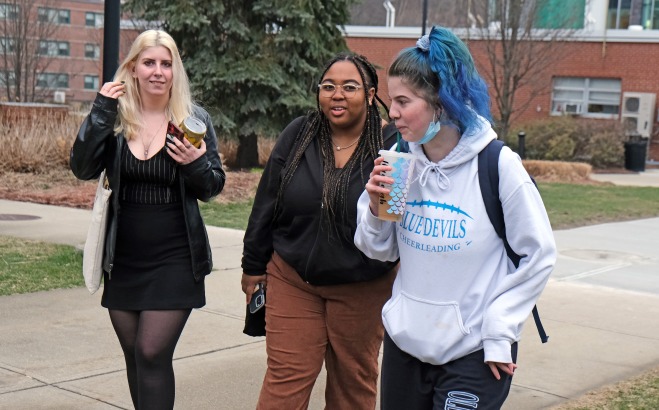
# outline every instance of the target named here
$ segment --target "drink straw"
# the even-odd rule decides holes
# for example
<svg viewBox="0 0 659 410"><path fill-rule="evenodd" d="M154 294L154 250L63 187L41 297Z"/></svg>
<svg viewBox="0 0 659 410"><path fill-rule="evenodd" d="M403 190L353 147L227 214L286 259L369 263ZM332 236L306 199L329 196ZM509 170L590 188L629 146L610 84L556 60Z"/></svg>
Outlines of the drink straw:
<svg viewBox="0 0 659 410"><path fill-rule="evenodd" d="M401 146L401 135L399 131L397 131L397 152L401 153L400 152Z"/></svg>

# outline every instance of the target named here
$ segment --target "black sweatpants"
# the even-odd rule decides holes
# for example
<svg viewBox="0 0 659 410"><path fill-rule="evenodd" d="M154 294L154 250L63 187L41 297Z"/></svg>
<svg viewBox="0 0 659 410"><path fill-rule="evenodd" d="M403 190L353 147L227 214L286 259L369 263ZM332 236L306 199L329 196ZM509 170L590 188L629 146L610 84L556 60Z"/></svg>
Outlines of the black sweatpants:
<svg viewBox="0 0 659 410"><path fill-rule="evenodd" d="M381 378L381 410L421 410L500 409L508 395L513 377L500 371L501 379L496 380L489 367L484 361L484 351L480 350L442 365L434 365L423 362L399 349L385 331ZM511 346L513 362L517 361L517 342Z"/></svg>

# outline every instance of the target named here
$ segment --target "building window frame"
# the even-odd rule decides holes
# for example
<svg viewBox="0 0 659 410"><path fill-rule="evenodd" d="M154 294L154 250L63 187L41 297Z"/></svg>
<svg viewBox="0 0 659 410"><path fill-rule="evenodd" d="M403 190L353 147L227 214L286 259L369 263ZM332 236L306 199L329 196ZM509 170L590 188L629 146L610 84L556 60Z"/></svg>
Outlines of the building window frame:
<svg viewBox="0 0 659 410"><path fill-rule="evenodd" d="M21 6L16 4L0 3L0 20L17 20L20 14Z"/></svg>
<svg viewBox="0 0 659 410"><path fill-rule="evenodd" d="M68 41L48 40L41 40L39 43L39 54L43 56L56 57L70 57L70 44Z"/></svg>
<svg viewBox="0 0 659 410"><path fill-rule="evenodd" d="M607 17L606 21L607 29L616 29L623 30L627 29L632 25L638 25L646 30L659 29L659 0L644 0L641 2L635 2L631 0L610 0L608 3Z"/></svg>
<svg viewBox="0 0 659 410"><path fill-rule="evenodd" d="M84 48L85 58L96 60L100 60L100 45L93 43L86 43Z"/></svg>
<svg viewBox="0 0 659 410"><path fill-rule="evenodd" d="M0 74L0 85L4 87L8 87L6 86L12 87L16 86L16 77L15 72L8 70L3 70L2 74ZM7 83L8 80L8 85Z"/></svg>
<svg viewBox="0 0 659 410"><path fill-rule="evenodd" d="M85 25L88 27L99 28L103 26L104 22L104 15L103 13L93 12L86 12L85 15Z"/></svg>
<svg viewBox="0 0 659 410"><path fill-rule="evenodd" d="M84 78L84 89L87 90L91 90L98 91L99 89L99 76L97 75L85 75Z"/></svg>
<svg viewBox="0 0 659 410"><path fill-rule="evenodd" d="M3 37L1 38L0 39L0 53L5 54L12 54L15 52L16 44L15 39L11 37ZM7 45L9 45L8 49Z"/></svg>
<svg viewBox="0 0 659 410"><path fill-rule="evenodd" d="M622 93L622 82L620 78L562 77L554 77L552 83L551 108L550 115L554 116L565 115L577 115L587 118L610 119L619 119L620 104Z"/></svg>
<svg viewBox="0 0 659 410"><path fill-rule="evenodd" d="M38 7L38 21L44 23L51 22L60 25L70 25L70 17L71 11L67 9L62 9L46 7Z"/></svg>
<svg viewBox="0 0 659 410"><path fill-rule="evenodd" d="M37 74L37 80L36 87L42 89L69 89L69 73L58 73L46 72Z"/></svg>

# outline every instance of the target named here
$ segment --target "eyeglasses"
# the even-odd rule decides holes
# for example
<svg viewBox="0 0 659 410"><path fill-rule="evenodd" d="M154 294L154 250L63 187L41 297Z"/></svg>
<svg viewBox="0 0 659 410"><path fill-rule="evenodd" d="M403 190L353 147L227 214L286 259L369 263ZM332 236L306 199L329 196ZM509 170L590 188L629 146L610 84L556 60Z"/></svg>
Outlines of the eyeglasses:
<svg viewBox="0 0 659 410"><path fill-rule="evenodd" d="M346 98L352 98L356 93L362 86L354 84L350 84L336 85L332 83L323 83L317 85L320 91L320 95L323 97L330 98L334 96L339 87L342 91L342 95Z"/></svg>

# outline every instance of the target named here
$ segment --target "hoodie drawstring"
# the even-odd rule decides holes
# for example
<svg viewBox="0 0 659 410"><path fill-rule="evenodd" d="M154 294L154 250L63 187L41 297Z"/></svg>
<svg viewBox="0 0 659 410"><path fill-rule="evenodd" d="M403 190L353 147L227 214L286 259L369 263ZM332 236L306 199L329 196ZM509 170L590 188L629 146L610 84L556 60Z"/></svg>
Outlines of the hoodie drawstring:
<svg viewBox="0 0 659 410"><path fill-rule="evenodd" d="M429 177L432 172L436 173L437 184L440 189L448 189L450 186L450 180L446 174L444 173L439 165L434 164L426 162L426 166L414 182L418 179L421 186L425 186Z"/></svg>

